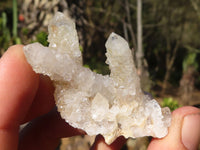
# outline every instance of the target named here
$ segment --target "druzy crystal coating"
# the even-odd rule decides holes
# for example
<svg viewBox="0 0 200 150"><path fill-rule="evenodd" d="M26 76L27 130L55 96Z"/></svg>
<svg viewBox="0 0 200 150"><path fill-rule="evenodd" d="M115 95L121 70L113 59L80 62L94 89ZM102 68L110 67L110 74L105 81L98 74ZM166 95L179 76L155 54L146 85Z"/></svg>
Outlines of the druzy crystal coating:
<svg viewBox="0 0 200 150"><path fill-rule="evenodd" d="M167 135L171 120L171 113L169 108L161 108L156 100L153 99L149 96L144 94L140 86L140 81L134 63L131 51L128 44L125 39L115 33L111 33L105 45L107 50L106 54L107 58L106 62L109 66L111 72L110 75L103 75L93 72L88 68L83 67L81 53L79 46L78 38L74 22L58 11L50 22L48 27L49 33L48 39L49 43L49 47L45 47L38 43L30 44L24 47L24 53L27 60L35 72L49 76L53 82L55 87L55 91L54 95L57 107L60 113L62 118L72 126L84 130L89 135L96 135L100 134L104 136L105 140L108 144L112 143L116 138L122 135L127 138L130 137L135 138L145 136L151 136L161 138Z"/></svg>

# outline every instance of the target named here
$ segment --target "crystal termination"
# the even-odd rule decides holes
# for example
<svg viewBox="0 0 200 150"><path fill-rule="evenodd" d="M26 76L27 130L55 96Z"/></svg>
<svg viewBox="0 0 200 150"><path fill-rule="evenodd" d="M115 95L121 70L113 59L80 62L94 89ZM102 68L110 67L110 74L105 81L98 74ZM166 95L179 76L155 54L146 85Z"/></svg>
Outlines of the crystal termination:
<svg viewBox="0 0 200 150"><path fill-rule="evenodd" d="M106 54L107 58L106 62L111 70L111 74L105 76L92 72L90 69L83 67L81 52L79 49L79 45L78 38L74 22L58 11L50 22L48 27L49 33L48 39L49 43L49 47L45 47L38 43L30 44L24 47L24 52L27 60L35 72L49 76L54 83L55 89L54 97L55 97L57 107L62 117L73 127L82 129L87 132L88 135L95 135L102 134L108 144L112 143L117 137L122 135L126 138L130 137L134 138L144 136L151 136L161 138L167 135L171 120L171 113L169 108L161 108L157 102L149 96L144 94L141 89L138 75L137 75L131 51L127 42L121 37L115 33L111 33L105 45L107 50Z"/></svg>

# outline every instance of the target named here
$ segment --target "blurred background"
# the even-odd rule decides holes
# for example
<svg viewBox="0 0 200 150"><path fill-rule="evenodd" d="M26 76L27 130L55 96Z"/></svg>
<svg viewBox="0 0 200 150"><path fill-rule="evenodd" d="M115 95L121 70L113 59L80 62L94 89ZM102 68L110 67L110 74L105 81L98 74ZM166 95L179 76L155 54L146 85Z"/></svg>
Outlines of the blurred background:
<svg viewBox="0 0 200 150"><path fill-rule="evenodd" d="M109 74L108 66L105 63L105 42L111 32L115 32L125 38L128 42L133 53L138 73L141 79L141 83L143 90L152 94L159 102L161 106L168 106L172 111L177 108L186 105L200 106L200 0L166 0L164 1L156 0L64 0L0 0L0 55L1 57L8 47L14 44L26 44L34 42L39 42L48 47L47 35L48 36L47 26L49 21L57 11L61 11L70 17L76 22L76 26L80 42L80 48L83 54L84 65L89 68L98 73ZM74 138L63 139L58 149L64 150L79 149L88 149L95 138L91 137L72 137ZM145 150L149 142L149 138L144 137L136 140L129 139L122 149L135 150Z"/></svg>

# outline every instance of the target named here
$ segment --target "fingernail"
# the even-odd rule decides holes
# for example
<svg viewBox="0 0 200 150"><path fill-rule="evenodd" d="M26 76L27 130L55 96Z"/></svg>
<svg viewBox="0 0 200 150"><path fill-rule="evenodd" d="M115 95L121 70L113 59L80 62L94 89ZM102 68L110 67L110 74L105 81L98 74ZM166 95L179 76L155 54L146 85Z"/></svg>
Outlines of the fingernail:
<svg viewBox="0 0 200 150"><path fill-rule="evenodd" d="M182 130L182 141L185 147L189 150L196 150L200 142L200 113L196 113L198 114L193 114L185 116L183 121Z"/></svg>

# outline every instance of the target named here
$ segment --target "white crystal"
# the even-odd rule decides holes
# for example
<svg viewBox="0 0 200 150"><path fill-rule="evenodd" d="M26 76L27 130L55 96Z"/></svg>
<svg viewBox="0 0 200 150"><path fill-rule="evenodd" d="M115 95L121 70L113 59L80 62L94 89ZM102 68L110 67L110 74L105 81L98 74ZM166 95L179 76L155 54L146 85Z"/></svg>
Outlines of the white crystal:
<svg viewBox="0 0 200 150"><path fill-rule="evenodd" d="M107 52L106 54L107 58L106 62L109 66L111 71L110 75L105 76L93 72L89 69L82 66L82 62L81 53L79 49L79 44L74 22L67 18L61 13L58 12L50 22L48 29L49 29L49 33L48 40L50 43L49 47L44 47L38 43L30 44L24 47L24 52L28 62L31 64L35 72L47 75L53 80L55 87L55 96L56 104L61 115L68 123L74 127L82 129L87 132L88 135L93 135L102 134L108 144L112 143L118 136L122 135L127 138L130 137L152 136L160 138L166 136L171 122L171 113L169 108L161 108L155 99L153 99L143 93L140 87L140 83L133 60L132 54L127 42L122 37L112 32L106 43Z"/></svg>

